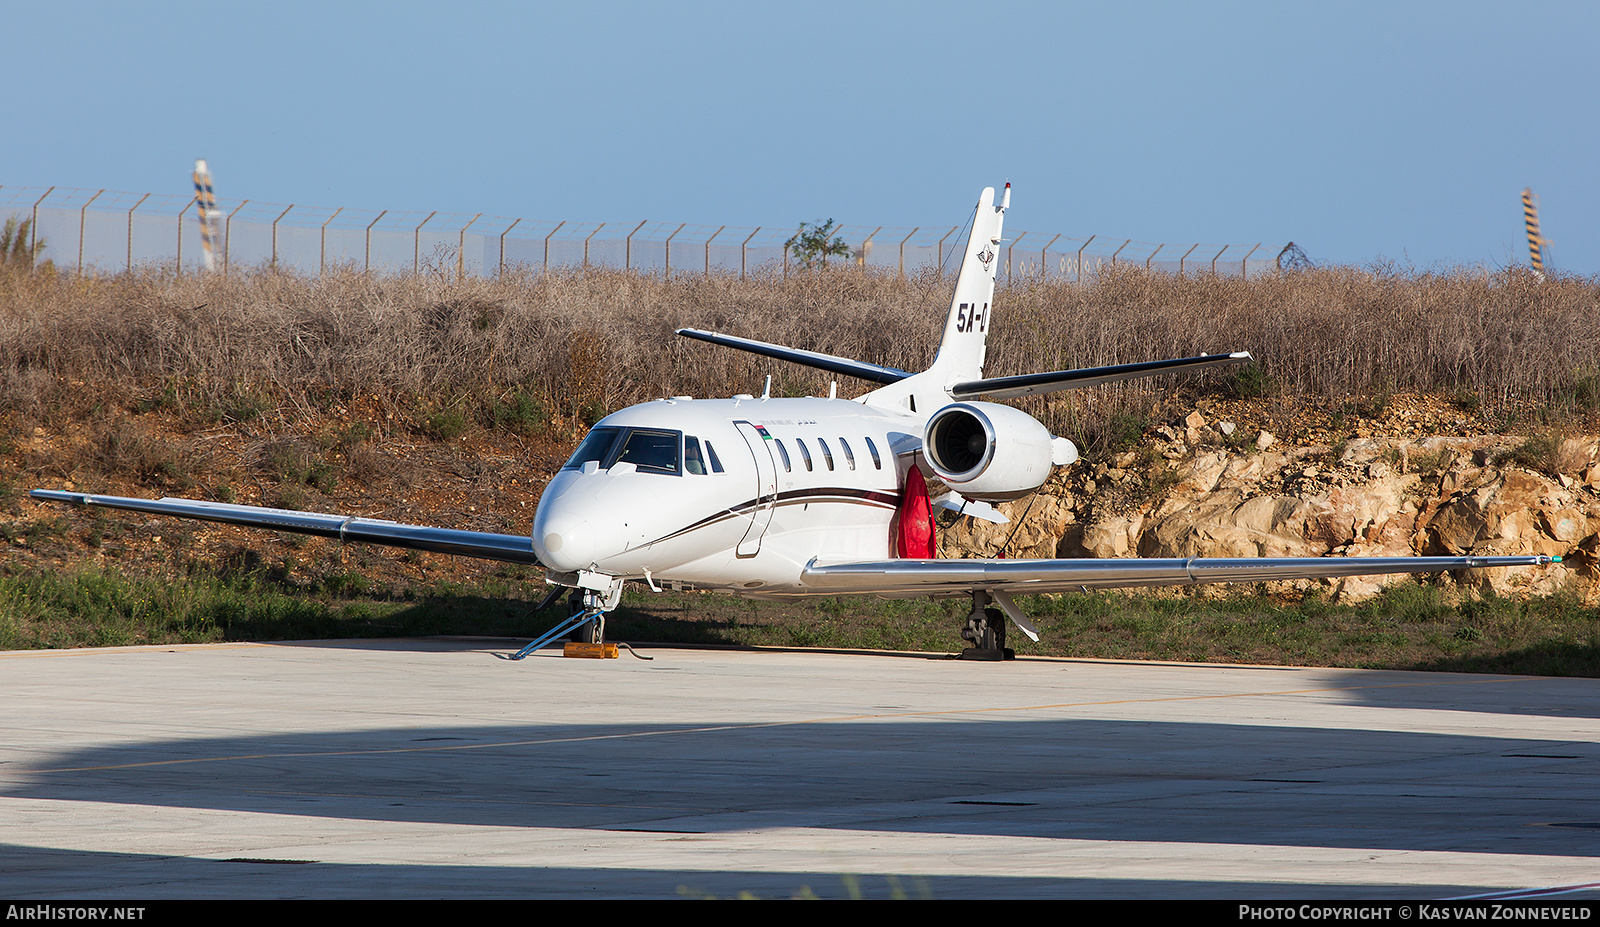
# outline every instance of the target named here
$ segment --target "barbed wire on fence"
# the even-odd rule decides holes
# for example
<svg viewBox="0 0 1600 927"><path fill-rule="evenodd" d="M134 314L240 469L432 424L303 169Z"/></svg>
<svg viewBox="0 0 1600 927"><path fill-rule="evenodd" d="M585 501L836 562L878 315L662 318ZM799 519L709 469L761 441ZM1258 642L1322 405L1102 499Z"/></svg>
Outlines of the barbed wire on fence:
<svg viewBox="0 0 1600 927"><path fill-rule="evenodd" d="M796 228L694 225L669 222L597 222L537 220L483 214L357 209L218 198L217 273L261 265L312 274L340 266L387 273L432 271L491 276L513 269L600 266L648 272L753 273L788 270L792 261L785 245ZM0 186L0 215L30 219L32 239L46 242L39 258L78 272L118 272L146 265L170 265L179 273L203 271L202 230L194 195L143 194L77 188ZM1103 267L1129 264L1180 275L1199 273L1252 276L1277 269L1280 250L1262 245L1153 243L1127 239L1020 231L1002 245L1001 280L1033 277L1086 281ZM961 226L900 228L841 225L832 230L849 244L856 264L905 274L956 269L953 253L961 247Z"/></svg>

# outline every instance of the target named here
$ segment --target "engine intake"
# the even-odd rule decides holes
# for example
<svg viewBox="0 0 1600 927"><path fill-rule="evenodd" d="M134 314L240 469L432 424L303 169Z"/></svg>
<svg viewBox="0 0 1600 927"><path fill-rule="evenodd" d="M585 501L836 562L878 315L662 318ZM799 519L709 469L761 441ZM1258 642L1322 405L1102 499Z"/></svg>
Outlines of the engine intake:
<svg viewBox="0 0 1600 927"><path fill-rule="evenodd" d="M1076 449L1063 439L1054 439L1040 422L1019 410L992 402L955 403L939 410L929 420L924 437L925 458L939 478L966 497L986 501L1008 501L1035 491L1048 479L1054 462L1069 463L1076 458Z"/></svg>

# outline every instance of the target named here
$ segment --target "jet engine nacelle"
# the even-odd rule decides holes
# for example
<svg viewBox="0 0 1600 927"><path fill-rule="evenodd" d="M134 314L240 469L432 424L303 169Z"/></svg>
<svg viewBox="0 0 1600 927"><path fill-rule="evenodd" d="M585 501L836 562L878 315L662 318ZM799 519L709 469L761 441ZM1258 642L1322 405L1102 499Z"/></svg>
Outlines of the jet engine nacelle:
<svg viewBox="0 0 1600 927"><path fill-rule="evenodd" d="M986 402L964 402L945 406L930 418L924 436L925 458L940 479L967 498L985 501L1009 501L1037 490L1049 477L1054 464L1069 464L1077 459L1077 450L1068 440L1052 437L1046 428L1034 418L1012 407Z"/></svg>

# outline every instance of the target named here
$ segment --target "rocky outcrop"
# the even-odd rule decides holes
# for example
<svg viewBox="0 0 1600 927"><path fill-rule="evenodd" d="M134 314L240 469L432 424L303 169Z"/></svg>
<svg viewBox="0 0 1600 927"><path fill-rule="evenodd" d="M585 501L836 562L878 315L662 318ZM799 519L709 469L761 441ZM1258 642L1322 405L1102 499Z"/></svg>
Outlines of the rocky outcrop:
<svg viewBox="0 0 1600 927"><path fill-rule="evenodd" d="M1003 547L1010 557L1256 557L1546 554L1564 556L1563 566L1475 571L1448 576L1445 582L1506 596L1548 595L1566 589L1591 602L1600 600L1600 442L1594 438L1533 440L1502 436L1474 437L1352 438L1329 445L1294 446L1263 431L1246 435L1225 423L1210 425L1196 412L1175 425L1156 427L1139 447L1096 464L1081 463L1058 474L1034 497L998 506L1013 522L995 526L968 518L956 519L941 531L940 554L947 557L993 556ZM1373 595L1394 576L1283 583L1283 589L1323 586L1339 599L1356 600Z"/></svg>

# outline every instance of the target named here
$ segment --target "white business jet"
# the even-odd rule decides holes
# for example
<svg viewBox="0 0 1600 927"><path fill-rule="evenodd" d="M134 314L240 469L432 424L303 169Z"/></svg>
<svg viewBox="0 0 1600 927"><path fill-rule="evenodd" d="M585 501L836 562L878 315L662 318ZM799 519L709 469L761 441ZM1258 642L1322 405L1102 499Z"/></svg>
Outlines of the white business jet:
<svg viewBox="0 0 1600 927"><path fill-rule="evenodd" d="M543 492L529 538L359 518L180 499L149 500L35 489L34 497L542 566L553 589L545 604L568 594L569 616L518 656L564 634L595 643L603 641L605 614L618 606L625 580L643 581L653 589L703 588L765 598L847 594L969 596L973 605L961 636L972 642L964 657L1004 659L1006 617L1035 641L1038 633L1011 597L1017 594L1144 586L1242 582L1540 565L1561 559L1543 556L1343 558L940 560L933 553L933 508L1004 522L990 503L1016 499L1040 489L1055 468L1076 462L1078 449L1020 410L979 398L1004 399L1251 360L1240 353L987 379L982 376L1004 214L1011 194L1008 183L997 206L992 187L980 195L938 353L930 369L917 373L715 333L684 329L680 335L883 384L854 399L735 396L729 399L669 398L633 406L601 419ZM930 499L925 475L946 488Z"/></svg>

